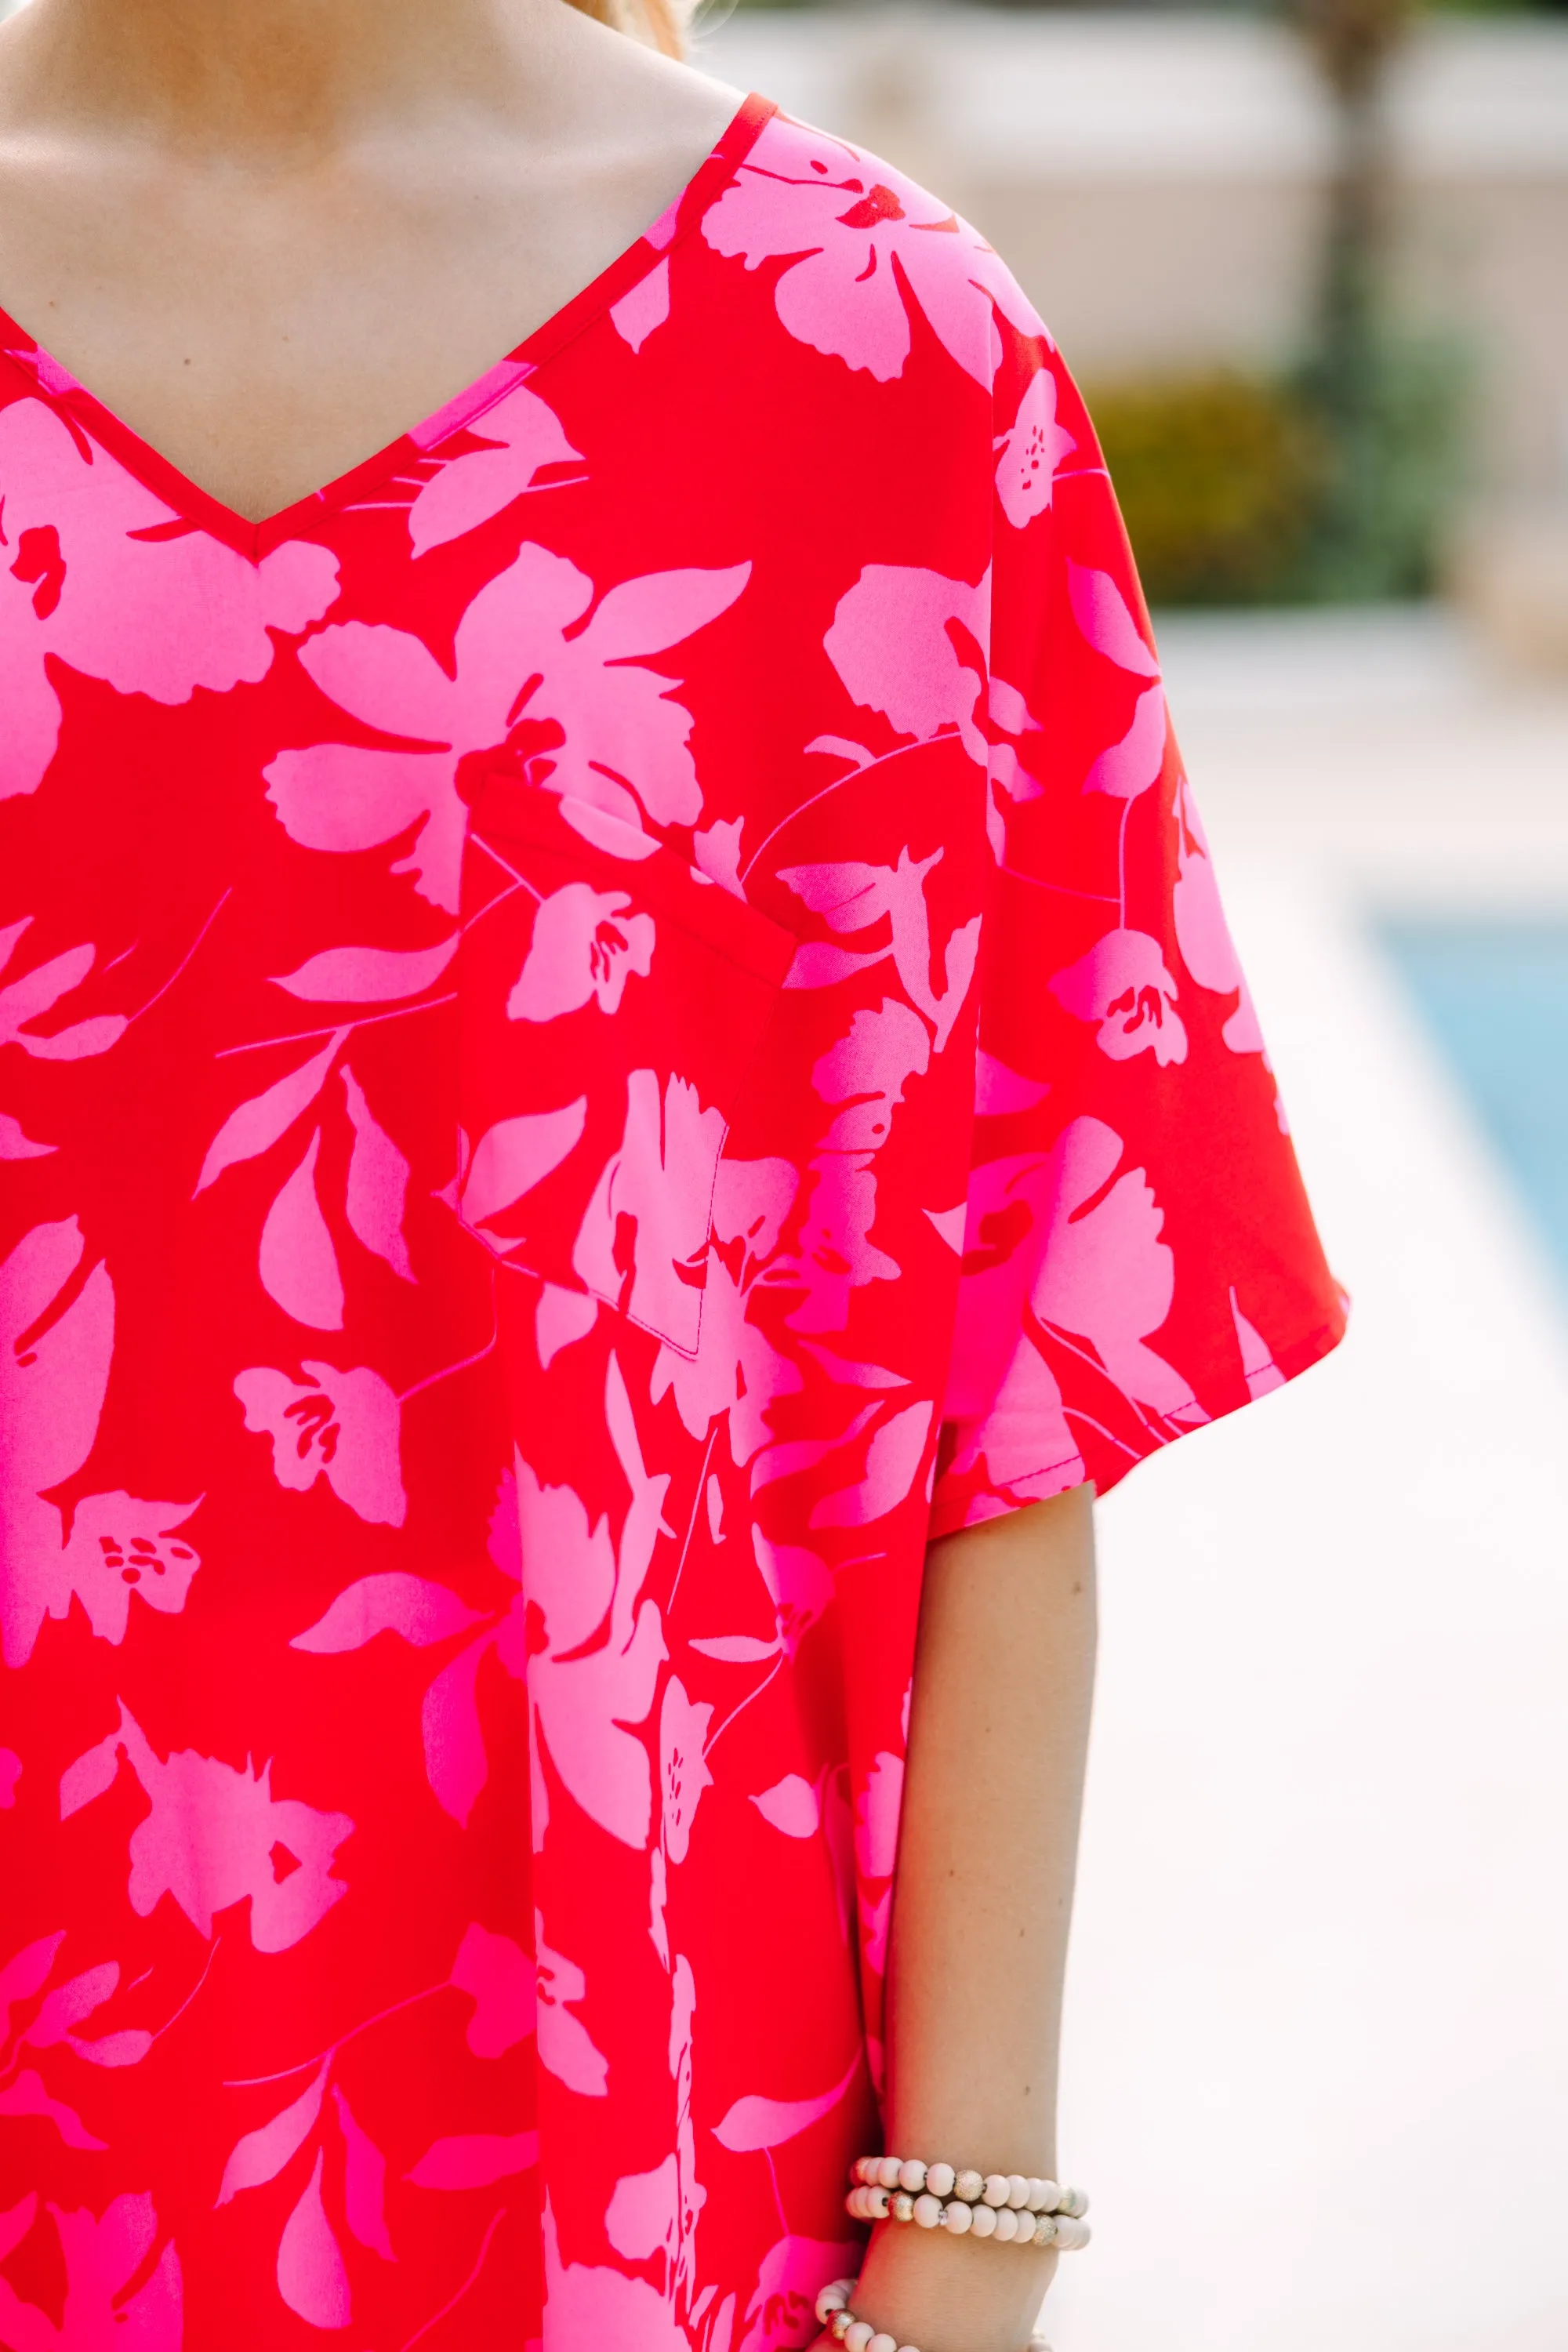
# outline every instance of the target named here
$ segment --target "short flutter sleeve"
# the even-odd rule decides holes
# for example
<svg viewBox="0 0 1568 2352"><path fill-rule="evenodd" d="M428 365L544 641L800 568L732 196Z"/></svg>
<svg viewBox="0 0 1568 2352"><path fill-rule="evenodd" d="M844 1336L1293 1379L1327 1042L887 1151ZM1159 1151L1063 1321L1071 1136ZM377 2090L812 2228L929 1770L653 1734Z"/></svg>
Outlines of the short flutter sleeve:
<svg viewBox="0 0 1568 2352"><path fill-rule="evenodd" d="M1342 1333L1346 1305L1323 1261L1272 1070L1217 896L1211 860L1168 717L1152 633L1112 489L1084 405L1049 344L1016 337L998 369L990 664L990 894L983 928L975 1108L958 1305L931 1523L939 1535L1091 1479L1103 1493L1154 1449L1275 1388L1328 1351Z"/></svg>

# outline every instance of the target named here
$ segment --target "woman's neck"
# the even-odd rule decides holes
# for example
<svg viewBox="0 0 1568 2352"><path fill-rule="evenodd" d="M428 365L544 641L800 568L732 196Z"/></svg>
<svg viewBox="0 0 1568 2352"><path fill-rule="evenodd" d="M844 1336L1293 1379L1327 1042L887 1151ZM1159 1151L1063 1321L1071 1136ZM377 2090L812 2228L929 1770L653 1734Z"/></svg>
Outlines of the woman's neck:
<svg viewBox="0 0 1568 2352"><path fill-rule="evenodd" d="M302 162L374 127L452 107L525 115L544 104L548 55L559 35L560 0L32 0L0 33L0 115L26 121L31 132L70 137L74 130L160 140L195 157L205 150L237 166Z"/></svg>

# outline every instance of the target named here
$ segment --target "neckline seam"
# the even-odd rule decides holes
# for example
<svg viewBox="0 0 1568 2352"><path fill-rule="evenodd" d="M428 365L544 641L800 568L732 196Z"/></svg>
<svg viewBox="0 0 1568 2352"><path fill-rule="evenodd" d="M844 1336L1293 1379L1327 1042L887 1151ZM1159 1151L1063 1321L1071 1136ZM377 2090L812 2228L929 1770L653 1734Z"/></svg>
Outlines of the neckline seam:
<svg viewBox="0 0 1568 2352"><path fill-rule="evenodd" d="M187 475L59 362L20 322L0 306L0 360L31 396L43 399L68 427L82 432L183 522L258 564L280 544L305 534L326 515L347 511L357 495L396 478L401 464L430 456L417 436L451 410L460 412L431 449L474 427L522 383L530 383L583 334L605 318L621 299L688 241L740 169L778 106L754 91L748 93L714 144L663 212L595 277L461 390L362 460L268 516L252 522ZM28 365L23 352L28 350L64 382L51 387ZM679 222L665 246L653 247L649 236L673 214ZM507 376L485 395L490 378Z"/></svg>

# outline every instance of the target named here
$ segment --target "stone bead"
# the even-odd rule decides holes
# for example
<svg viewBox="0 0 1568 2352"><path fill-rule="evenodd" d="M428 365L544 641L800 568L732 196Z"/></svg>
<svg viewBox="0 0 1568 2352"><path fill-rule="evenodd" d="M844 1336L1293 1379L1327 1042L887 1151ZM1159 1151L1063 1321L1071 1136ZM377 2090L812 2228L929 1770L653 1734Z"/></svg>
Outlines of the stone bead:
<svg viewBox="0 0 1568 2352"><path fill-rule="evenodd" d="M952 2167L943 2162L939 2162L927 2168L925 2186L932 2194L944 2200L952 2194L956 2180L956 2175Z"/></svg>
<svg viewBox="0 0 1568 2352"><path fill-rule="evenodd" d="M972 2204L977 2202L981 2197L984 2182L979 2172L971 2168L960 2171L955 2175L954 2192L961 2200Z"/></svg>
<svg viewBox="0 0 1568 2352"><path fill-rule="evenodd" d="M921 2228L930 2230L938 2227L942 2221L943 2210L942 2200L927 2190L914 2200L912 2220Z"/></svg>
<svg viewBox="0 0 1568 2352"><path fill-rule="evenodd" d="M1054 2183L1037 2177L1031 2177L1029 2183L1029 2209L1037 2213L1051 2210L1055 2201L1056 2187Z"/></svg>
<svg viewBox="0 0 1568 2352"><path fill-rule="evenodd" d="M878 2331L871 2336L866 2352L899 2352L896 2336L885 2331Z"/></svg>
<svg viewBox="0 0 1568 2352"><path fill-rule="evenodd" d="M960 2235L968 2233L972 2228L974 2209L968 2203L955 2198L944 2206L942 2218L944 2226L952 2234Z"/></svg>
<svg viewBox="0 0 1568 2352"><path fill-rule="evenodd" d="M1081 2189L1068 2188L1061 2190L1058 2195L1058 2210L1075 2219L1081 2219L1089 2208L1089 2198Z"/></svg>
<svg viewBox="0 0 1568 2352"><path fill-rule="evenodd" d="M892 2220L903 2223L910 2221L913 2217L914 2201L908 2192L900 2189L892 2193L889 2201L889 2210Z"/></svg>
<svg viewBox="0 0 1568 2352"><path fill-rule="evenodd" d="M999 2210L1007 2204L1009 2194L1009 2181L1006 2176L995 2174L985 2177L983 2186L982 2194L985 2205Z"/></svg>
<svg viewBox="0 0 1568 2352"><path fill-rule="evenodd" d="M858 2159L853 2169L853 2176L857 2182L866 2186L875 2185L879 2175L879 2158L873 2157L863 2157Z"/></svg>
<svg viewBox="0 0 1568 2352"><path fill-rule="evenodd" d="M877 2161L876 2184L890 2191L898 2188L902 2161L894 2156L885 2156Z"/></svg>
<svg viewBox="0 0 1568 2352"><path fill-rule="evenodd" d="M1087 2222L1076 2217L1063 2216L1058 2220L1056 2242L1064 2252L1080 2249L1089 2242L1091 2232Z"/></svg>
<svg viewBox="0 0 1568 2352"><path fill-rule="evenodd" d="M825 2326L828 2325L834 2314L847 2308L851 2284L842 2280L826 2284L819 2293L815 2305L816 2315L819 2322Z"/></svg>
<svg viewBox="0 0 1568 2352"><path fill-rule="evenodd" d="M1016 2211L1026 2208L1028 2202L1030 2183L1025 2176L1008 2175L1008 2205Z"/></svg>
<svg viewBox="0 0 1568 2352"><path fill-rule="evenodd" d="M920 2194L927 2185L927 2168L922 2160L912 2158L904 2161L900 2168L899 2187L912 2194Z"/></svg>
<svg viewBox="0 0 1568 2352"><path fill-rule="evenodd" d="M1017 2215L1011 2208L1005 2206L995 2211L994 2235L998 2242L1010 2242L1017 2238L1019 2226Z"/></svg>
<svg viewBox="0 0 1568 2352"><path fill-rule="evenodd" d="M978 2238L989 2238L996 2230L996 2215L994 2209L984 2203L977 2203L972 2209L972 2232Z"/></svg>
<svg viewBox="0 0 1568 2352"><path fill-rule="evenodd" d="M916 2347L910 2346L899 2347L899 2352L916 2352Z"/></svg>
<svg viewBox="0 0 1568 2352"><path fill-rule="evenodd" d="M884 2188L879 2186L867 2190L868 2218L874 2220L882 2220L888 2217L889 2206L889 2192Z"/></svg>
<svg viewBox="0 0 1568 2352"><path fill-rule="evenodd" d="M864 2320L855 2320L849 2326L843 2339L847 2352L866 2352L875 2332L870 2323Z"/></svg>

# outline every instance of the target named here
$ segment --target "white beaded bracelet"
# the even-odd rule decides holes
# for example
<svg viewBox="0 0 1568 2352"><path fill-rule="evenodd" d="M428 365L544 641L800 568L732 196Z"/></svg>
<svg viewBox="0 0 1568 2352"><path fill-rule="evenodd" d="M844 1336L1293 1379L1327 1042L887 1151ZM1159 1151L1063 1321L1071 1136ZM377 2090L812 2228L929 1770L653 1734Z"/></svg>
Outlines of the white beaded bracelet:
<svg viewBox="0 0 1568 2352"><path fill-rule="evenodd" d="M847 2352L917 2352L917 2347L907 2345L900 2347L891 2333L875 2330L869 2322L856 2317L848 2305L858 2281L845 2278L822 2288L815 2305L817 2320ZM1050 2352L1043 2337L1037 2334L1031 2336L1026 2352Z"/></svg>
<svg viewBox="0 0 1568 2352"><path fill-rule="evenodd" d="M886 2157L858 2158L851 2169L855 2183L845 2203L850 2217L869 2222L887 2220L1025 2245L1055 2245L1063 2252L1088 2245L1091 2233L1082 2219L1089 2202L1083 2191L1038 2178L955 2170L949 2164Z"/></svg>

